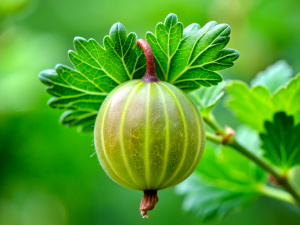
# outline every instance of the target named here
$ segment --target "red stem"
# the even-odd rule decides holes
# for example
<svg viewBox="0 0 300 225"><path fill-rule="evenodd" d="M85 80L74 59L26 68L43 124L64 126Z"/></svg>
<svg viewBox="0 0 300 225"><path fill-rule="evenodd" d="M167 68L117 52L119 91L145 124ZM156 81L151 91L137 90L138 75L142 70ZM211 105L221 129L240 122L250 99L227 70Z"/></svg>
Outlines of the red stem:
<svg viewBox="0 0 300 225"><path fill-rule="evenodd" d="M146 72L142 79L143 81L148 82L158 82L159 80L155 72L155 62L154 58L153 53L150 46L149 45L146 41L142 39L138 39L137 41L137 45L138 47L140 46L144 52L146 60L146 66L147 64L146 71Z"/></svg>

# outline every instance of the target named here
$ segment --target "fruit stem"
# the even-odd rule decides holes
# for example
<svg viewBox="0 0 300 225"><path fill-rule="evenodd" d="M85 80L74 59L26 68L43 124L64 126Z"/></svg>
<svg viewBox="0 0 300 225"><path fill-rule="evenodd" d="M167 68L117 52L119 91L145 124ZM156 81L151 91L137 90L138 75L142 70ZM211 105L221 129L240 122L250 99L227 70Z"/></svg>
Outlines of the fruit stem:
<svg viewBox="0 0 300 225"><path fill-rule="evenodd" d="M148 218L148 217L147 211L149 211L153 209L158 201L157 190L145 190L141 200L140 209L141 214L143 217L144 218Z"/></svg>
<svg viewBox="0 0 300 225"><path fill-rule="evenodd" d="M137 45L139 48L139 45L142 49L145 55L146 61L146 72L142 79L143 81L148 82L158 82L159 80L159 79L156 74L155 69L155 62L154 58L153 53L150 46L146 41L142 39L138 39L137 41Z"/></svg>

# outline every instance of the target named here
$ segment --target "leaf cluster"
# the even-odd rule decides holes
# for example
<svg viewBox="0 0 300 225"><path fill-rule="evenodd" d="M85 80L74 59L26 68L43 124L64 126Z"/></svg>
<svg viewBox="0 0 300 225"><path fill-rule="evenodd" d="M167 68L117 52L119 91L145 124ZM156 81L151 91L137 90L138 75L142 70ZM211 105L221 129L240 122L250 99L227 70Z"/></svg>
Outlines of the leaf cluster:
<svg viewBox="0 0 300 225"><path fill-rule="evenodd" d="M91 132L99 109L103 101L110 92L120 84L133 79L139 79L144 75L146 66L145 58L141 49L136 46L137 35L132 32L128 34L124 26L120 23L116 23L112 27L108 35L104 37L102 46L94 39L87 40L80 37L74 38L74 45L75 51L69 51L69 59L75 68L71 68L63 65L57 65L54 69L42 71L39 77L43 84L47 85L47 92L53 96L48 103L51 107L66 110L59 120L68 127L77 127L79 131ZM155 59L157 74L160 80L169 82L186 91L191 91L203 86L208 87L216 85L222 81L222 76L216 72L233 66L233 62L239 57L239 53L233 49L223 49L229 42L231 29L229 25L210 22L201 28L199 24L191 24L185 28L175 14L169 14L163 23L158 23L155 30L155 34L148 32L145 37L152 49Z"/></svg>

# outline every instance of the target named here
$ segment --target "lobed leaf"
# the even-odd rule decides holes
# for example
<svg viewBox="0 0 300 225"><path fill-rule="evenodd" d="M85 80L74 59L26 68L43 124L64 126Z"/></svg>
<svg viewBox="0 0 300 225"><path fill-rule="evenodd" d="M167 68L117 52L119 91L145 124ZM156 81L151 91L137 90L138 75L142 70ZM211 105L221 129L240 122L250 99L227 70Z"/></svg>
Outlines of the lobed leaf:
<svg viewBox="0 0 300 225"><path fill-rule="evenodd" d="M292 167L300 164L300 149L299 140L300 128L300 124L294 125L294 121L293 116L288 116L283 112L279 112L274 115L274 118L272 122L268 121L265 122L265 128L266 132L259 134L262 142L262 148L264 151L264 156L272 162L273 164L282 169L287 170Z"/></svg>
<svg viewBox="0 0 300 225"><path fill-rule="evenodd" d="M220 220L229 213L233 212L246 206L253 201L260 195L258 190L260 185L264 184L266 181L266 176L265 172L238 153L226 147L217 148L211 144L206 145L205 153L195 173L189 178L177 187L177 192L186 196L185 197L183 204L184 209L197 215L200 221L205 222L212 220Z"/></svg>
<svg viewBox="0 0 300 225"><path fill-rule="evenodd" d="M223 70L232 66L234 61L239 57L239 53L233 49L223 49L229 41L229 37L231 30L229 25L225 24L218 24L215 22L209 22L202 28L197 24L192 24L183 30L183 23L178 22L178 17L174 14L169 14L163 23L159 23L156 27L155 34L148 32L146 38L153 51L156 62L157 73L159 78L171 83L186 91L194 90L202 86L209 87L212 85L216 85L223 80L222 79L221 75L214 71Z"/></svg>
<svg viewBox="0 0 300 225"><path fill-rule="evenodd" d="M93 38L88 40L78 37L74 39L74 43L75 51L69 51L69 57L75 69L62 65L57 65L55 70L46 70L41 72L39 76L40 80L47 86L47 92L56 97L51 98L48 103L51 107L68 110L61 116L60 122L69 127L77 126L79 130L88 132L92 131L98 111L103 101L109 92L121 83L131 79L140 78L144 75L145 65L145 59L142 51L136 47L136 42L137 38L135 33L131 33L127 34L125 27L121 23L117 23L112 26L109 36L104 37L102 48Z"/></svg>

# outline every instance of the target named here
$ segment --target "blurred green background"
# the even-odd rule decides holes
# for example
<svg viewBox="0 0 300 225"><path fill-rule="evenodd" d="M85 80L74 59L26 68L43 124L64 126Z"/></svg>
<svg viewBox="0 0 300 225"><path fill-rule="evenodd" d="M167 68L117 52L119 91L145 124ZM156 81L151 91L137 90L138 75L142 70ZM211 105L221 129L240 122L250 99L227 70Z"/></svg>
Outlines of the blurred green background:
<svg viewBox="0 0 300 225"><path fill-rule="evenodd" d="M154 211L150 212L150 218L146 220L141 218L138 209L142 193L126 189L116 184L108 178L100 166L94 151L92 136L79 134L58 124L61 111L51 109L45 104L49 97L45 91L45 87L38 81L38 74L41 70L52 68L58 63L69 65L67 50L73 49L72 40L76 36L87 38L93 37L101 43L103 38L115 22L123 22L128 32L135 31L140 38L144 38L146 31L154 31L155 25L166 17L169 12L176 13L185 26L191 23L196 22L202 25L212 20L230 24L232 28L230 47L237 49L241 54L234 67L222 73L226 79L240 79L248 81L259 71L280 59L285 59L294 69L295 73L300 71L300 0L277 1L273 0L255 0L251 1L233 0L164 0L141 1L119 0L101 1L87 0L0 0L0 225L40 225L127 224L131 225L142 224L198 224L193 215L188 215L181 210L182 197L175 194L173 187L159 192L160 200ZM293 207L267 198L262 198L245 210L233 213L220 222L215 222L210 224L262 224L296 224L300 217ZM222 107L217 107L217 115L224 124L235 124L234 118L228 112L224 113Z"/></svg>

